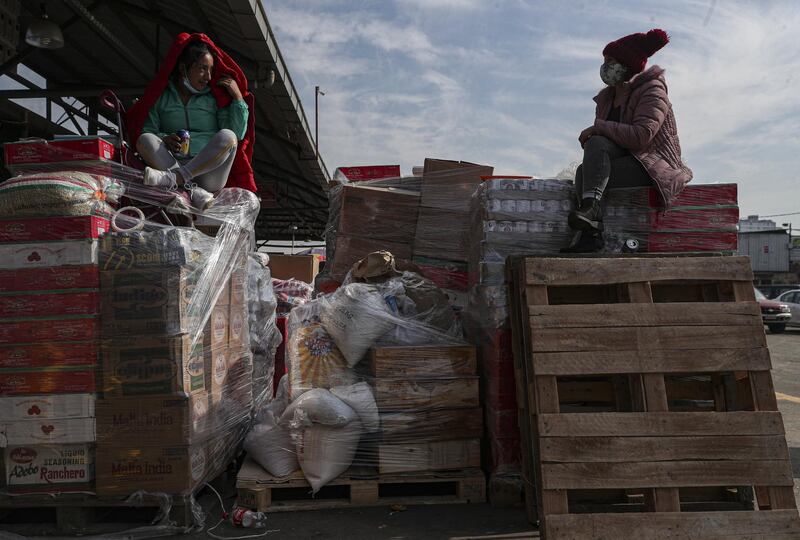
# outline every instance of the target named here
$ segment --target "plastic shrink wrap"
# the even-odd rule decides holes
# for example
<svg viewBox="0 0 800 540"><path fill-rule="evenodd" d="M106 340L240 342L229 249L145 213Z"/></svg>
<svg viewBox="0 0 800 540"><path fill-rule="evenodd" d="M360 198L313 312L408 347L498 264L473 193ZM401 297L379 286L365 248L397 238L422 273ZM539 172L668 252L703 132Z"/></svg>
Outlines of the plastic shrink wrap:
<svg viewBox="0 0 800 540"><path fill-rule="evenodd" d="M75 160L55 146L47 148L48 161L8 166L19 174L0 185L0 357L0 431L7 493L15 494L87 493L105 497L151 496L169 502L172 497L191 498L198 488L224 470L238 450L255 413L272 397L273 357L280 337L275 327L276 302L268 269L248 253L259 202L250 191L223 188L207 211L192 208L190 194L143 186L141 171L102 159ZM215 238L175 222L191 223L192 216L201 214L220 225Z"/></svg>
<svg viewBox="0 0 800 540"><path fill-rule="evenodd" d="M254 460L263 467L261 482L284 476L293 468L290 478L305 478L314 492L353 469L372 471L373 478L394 474L430 474L434 471L470 471L481 466L481 440L483 428L475 350L463 341L461 326L446 295L430 281L415 273L397 270L394 258L389 252L376 252L356 264L336 293L322 295L290 312L287 358L288 373L281 382L277 399L258 412L258 422L246 443Z"/></svg>

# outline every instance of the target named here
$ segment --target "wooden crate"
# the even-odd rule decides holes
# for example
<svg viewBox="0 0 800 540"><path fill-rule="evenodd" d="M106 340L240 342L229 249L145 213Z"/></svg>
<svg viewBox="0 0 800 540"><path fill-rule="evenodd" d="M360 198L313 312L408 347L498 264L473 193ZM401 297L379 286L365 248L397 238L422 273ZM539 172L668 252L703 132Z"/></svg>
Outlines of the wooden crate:
<svg viewBox="0 0 800 540"><path fill-rule="evenodd" d="M353 467L325 486L316 494L312 496L310 486L300 470L284 478L273 477L248 457L237 476L238 505L264 512L293 511L392 505L481 503L486 501L485 477L480 469L426 473L404 474L379 474L376 468Z"/></svg>
<svg viewBox="0 0 800 540"><path fill-rule="evenodd" d="M481 466L481 446L480 439L469 439L467 440L437 441L431 442L423 440L415 442L387 444L381 444L378 449L379 465L379 473L396 473L466 469Z"/></svg>
<svg viewBox="0 0 800 540"><path fill-rule="evenodd" d="M370 374L375 377L447 377L476 375L477 371L476 348L469 346L395 346L393 347L378 347L370 351L368 366Z"/></svg>
<svg viewBox="0 0 800 540"><path fill-rule="evenodd" d="M384 443L395 443L423 441L436 441L479 438L483 435L483 412L481 408L469 408L465 409L446 409L426 411L419 411L384 413L380 414L381 432L381 438Z"/></svg>
<svg viewBox="0 0 800 540"><path fill-rule="evenodd" d="M467 377L417 378L410 379L400 378L375 378L374 383L375 397L378 408L383 412L388 411L418 411L449 408L474 408L480 406L479 393L479 379L476 375Z"/></svg>
<svg viewBox="0 0 800 540"><path fill-rule="evenodd" d="M525 476L534 479L536 510L529 509L529 516L540 517L544 539L691 538L800 538L800 525L792 488L793 480L781 415L778 411L770 371L771 366L759 306L755 302L750 265L747 257L631 257L515 258L509 262L517 387L522 409L520 416ZM608 376L615 390L615 411L567 408L560 397L560 378ZM737 493L737 511L716 511L722 491ZM753 487L756 495L749 508L766 511L748 511L746 496ZM686 402L709 402L713 408L687 407ZM712 499L703 499L702 490L709 489Z"/></svg>

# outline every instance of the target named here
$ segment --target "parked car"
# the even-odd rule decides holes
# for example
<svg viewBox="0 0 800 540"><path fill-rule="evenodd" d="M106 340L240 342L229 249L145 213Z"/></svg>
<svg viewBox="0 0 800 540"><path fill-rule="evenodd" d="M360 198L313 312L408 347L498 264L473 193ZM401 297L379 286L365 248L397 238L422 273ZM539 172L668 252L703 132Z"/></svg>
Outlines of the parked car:
<svg viewBox="0 0 800 540"><path fill-rule="evenodd" d="M763 323L769 328L772 333L781 333L785 331L787 324L792 320L792 314L790 308L787 304L774 300L769 299L759 290L755 288L755 295L761 310Z"/></svg>
<svg viewBox="0 0 800 540"><path fill-rule="evenodd" d="M787 324L790 326L800 326L800 289L796 289L782 293L776 300L790 307L792 318Z"/></svg>
<svg viewBox="0 0 800 540"><path fill-rule="evenodd" d="M800 284L765 284L761 285L758 285L758 289L769 299L776 299L780 295L786 292L791 290L800 289Z"/></svg>

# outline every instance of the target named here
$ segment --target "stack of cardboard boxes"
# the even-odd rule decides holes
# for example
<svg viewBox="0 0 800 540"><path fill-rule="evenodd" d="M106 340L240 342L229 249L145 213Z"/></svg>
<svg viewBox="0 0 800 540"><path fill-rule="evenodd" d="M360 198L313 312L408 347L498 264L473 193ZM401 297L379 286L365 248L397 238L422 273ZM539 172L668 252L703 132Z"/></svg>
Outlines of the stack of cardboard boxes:
<svg viewBox="0 0 800 540"><path fill-rule="evenodd" d="M559 248L568 244L572 234L567 224L567 217L574 205L572 182L521 177L494 177L486 180L478 189L472 201L469 250L469 274L470 296L465 318L468 339L478 345L485 415L488 454L487 462L490 475L489 492L493 503L498 504L498 491L503 492L512 478L520 478L521 446L515 383L514 361L511 346L505 267L507 257L517 253L557 253Z"/></svg>
<svg viewBox="0 0 800 540"><path fill-rule="evenodd" d="M334 257L331 263L330 274L335 279L341 282L354 264L371 252L383 250L391 252L399 260L412 260L412 245L417 225L417 215L420 199L419 192L393 187L374 187L355 184L340 187L337 196L339 215Z"/></svg>
<svg viewBox="0 0 800 540"><path fill-rule="evenodd" d="M413 261L425 275L448 293L459 307L466 306L468 252L470 224L470 207L473 194L484 178L492 175L493 167L461 162L427 158L424 164L420 204L413 250Z"/></svg>
<svg viewBox="0 0 800 540"><path fill-rule="evenodd" d="M681 193L667 212L662 209L662 200L657 188L653 187L610 190L604 215L607 247L613 249L623 245L628 240L635 240L639 251L655 253L662 252L701 252L705 251L735 253L738 245L737 225L739 217L737 184L689 184Z"/></svg>
<svg viewBox="0 0 800 540"><path fill-rule="evenodd" d="M108 219L96 216L0 219L0 397L0 444L4 449L5 481L10 492L92 490L94 477L95 402L98 389L100 287L98 260L98 237L108 229Z"/></svg>
<svg viewBox="0 0 800 540"><path fill-rule="evenodd" d="M249 352L243 269L234 271L232 279L215 286L222 277L208 274L212 267L206 262L205 238L190 230L167 229L157 232L106 235L101 249L103 310L103 398L97 405L98 445L97 468L97 494L102 495L126 495L141 490L178 494L191 493L200 483L227 463L226 456L234 450L229 443L247 422L252 404L252 358Z"/></svg>

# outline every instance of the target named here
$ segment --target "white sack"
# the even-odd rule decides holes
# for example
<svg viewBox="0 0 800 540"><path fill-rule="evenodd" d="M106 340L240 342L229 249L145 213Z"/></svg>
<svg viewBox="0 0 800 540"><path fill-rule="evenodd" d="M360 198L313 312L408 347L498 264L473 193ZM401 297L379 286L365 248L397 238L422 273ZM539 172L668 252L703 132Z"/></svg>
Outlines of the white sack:
<svg viewBox="0 0 800 540"><path fill-rule="evenodd" d="M244 448L251 457L268 472L274 476L279 477L287 476L300 468L297 457L295 444L287 427L280 424L279 420L287 405L286 389L288 377L284 376L281 380L276 398L257 413L256 423L246 437L244 443Z"/></svg>
<svg viewBox="0 0 800 540"><path fill-rule="evenodd" d="M375 287L360 283L352 283L341 288L324 300L320 308L320 316L322 324L333 339L351 367L356 365L379 338L393 326L393 317L386 304L382 295Z"/></svg>
<svg viewBox="0 0 800 540"><path fill-rule="evenodd" d="M380 426L380 419L379 412L371 387L365 382L361 382L350 386L341 386L330 389L332 394L339 398L357 413L362 424L365 432L370 433L378 431Z"/></svg>
<svg viewBox="0 0 800 540"><path fill-rule="evenodd" d="M343 427L324 426L318 424L305 428L297 439L297 455L302 470L314 493L346 471L351 465L357 450L362 429L361 422L357 419Z"/></svg>

